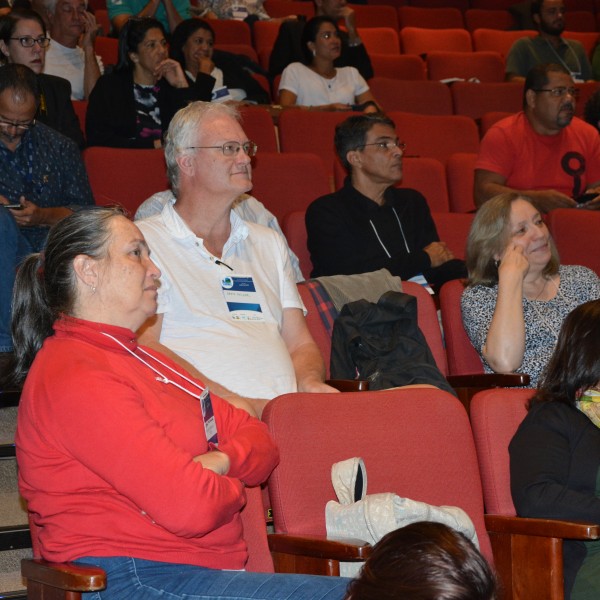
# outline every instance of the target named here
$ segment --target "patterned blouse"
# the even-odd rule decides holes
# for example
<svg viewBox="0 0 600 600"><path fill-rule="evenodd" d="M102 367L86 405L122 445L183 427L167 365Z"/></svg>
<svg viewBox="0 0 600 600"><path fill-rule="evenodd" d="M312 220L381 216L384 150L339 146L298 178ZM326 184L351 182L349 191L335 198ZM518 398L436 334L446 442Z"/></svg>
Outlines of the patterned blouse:
<svg viewBox="0 0 600 600"><path fill-rule="evenodd" d="M525 325L525 349L522 363L517 372L531 375L530 387L536 387L539 379L554 349L562 323L567 314L579 305L587 301L600 298L600 280L594 271L582 266L561 266L559 270L560 279L559 292L553 299L546 301L530 300L523 297L523 309ZM466 288L461 298L462 317L466 331L473 345L481 356L486 372L493 372L483 357L482 353L496 305L498 284L490 287L479 285Z"/></svg>

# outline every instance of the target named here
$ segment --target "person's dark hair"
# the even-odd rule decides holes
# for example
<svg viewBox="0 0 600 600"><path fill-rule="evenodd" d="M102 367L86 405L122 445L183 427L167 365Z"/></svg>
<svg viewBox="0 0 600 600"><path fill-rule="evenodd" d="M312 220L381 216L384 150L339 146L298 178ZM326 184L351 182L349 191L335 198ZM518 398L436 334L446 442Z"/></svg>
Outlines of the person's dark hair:
<svg viewBox="0 0 600 600"><path fill-rule="evenodd" d="M122 29L119 35L118 62L115 69L119 71L133 69L134 64L129 55L132 52L137 53L139 46L144 39L148 31L152 29L159 29L166 38L166 32L164 27L161 22L153 18L146 17L142 18L133 18L129 19Z"/></svg>
<svg viewBox="0 0 600 600"><path fill-rule="evenodd" d="M535 206L531 198L516 192L507 192L498 195L485 202L477 211L468 235L466 247L466 264L468 272L470 286L477 285L492 286L498 282L498 264L495 257L502 254L508 242L510 234L509 228L511 208L514 201L519 199L524 200ZM551 259L543 270L543 276L550 276L558 273L559 263L559 256L552 238L550 238Z"/></svg>
<svg viewBox="0 0 600 600"><path fill-rule="evenodd" d="M588 100L585 105L584 110L584 117L585 121L591 125L600 132L600 90L597 90Z"/></svg>
<svg viewBox="0 0 600 600"><path fill-rule="evenodd" d="M579 399L579 394L589 388L597 385L600 380L600 298L580 305L567 315L562 325L554 352L538 385L538 389L530 404L552 401L561 402L572 405Z"/></svg>
<svg viewBox="0 0 600 600"><path fill-rule="evenodd" d="M313 55L308 46L308 42L315 42L319 31L321 27L324 23L329 23L333 25L339 33L339 29L335 20L326 16L318 16L312 18L306 22L302 32L301 43L304 59L304 64L309 65L312 63Z"/></svg>
<svg viewBox="0 0 600 600"><path fill-rule="evenodd" d="M180 63L184 71L186 67L183 51L183 47L192 34L201 29L208 31L212 34L213 43L216 41L215 32L209 23L201 19L193 18L185 20L178 24L172 33L170 45L170 57Z"/></svg>
<svg viewBox="0 0 600 600"><path fill-rule="evenodd" d="M106 257L111 232L109 227L113 218L123 216L122 209L98 207L73 213L57 223L50 230L45 250L41 253L31 254L23 262L18 270L13 291L12 334L15 354L12 375L14 383L22 382L35 356L45 339L53 333L52 324L60 314L72 314L77 296L76 281L72 263L77 255L86 255L96 259Z"/></svg>
<svg viewBox="0 0 600 600"><path fill-rule="evenodd" d="M39 14L32 10L24 8L14 8L11 12L5 15L0 18L0 38L7 46L9 43L11 38L14 37L14 33L18 23L21 21L26 20L36 21L41 27L45 37L47 33L46 26L43 20ZM0 64L7 64L7 57L0 53Z"/></svg>
<svg viewBox="0 0 600 600"><path fill-rule="evenodd" d="M345 600L490 600L496 599L497 585L493 571L474 545L461 534L443 524L431 522L417 522L389 533L377 543L358 576L349 585Z"/></svg>
<svg viewBox="0 0 600 600"><path fill-rule="evenodd" d="M549 81L549 74L554 72L561 73L571 76L571 73L564 66L553 63L547 63L545 64L538 64L531 68L527 74L524 85L523 94L523 108L527 108L527 100L526 98L528 90L537 90L545 88Z"/></svg>
<svg viewBox="0 0 600 600"><path fill-rule="evenodd" d="M11 63L0 68L0 94L7 90L12 90L15 97L21 101L25 96L30 95L34 97L36 105L39 105L40 97L40 91L36 74L27 66L19 64Z"/></svg>
<svg viewBox="0 0 600 600"><path fill-rule="evenodd" d="M363 147L366 142L366 138L368 133L373 126L379 124L391 127L395 130L395 123L388 117L382 114L369 113L365 114L352 116L337 125L335 129L334 142L336 152L346 171L351 174L351 166L347 159L347 152Z"/></svg>
<svg viewBox="0 0 600 600"><path fill-rule="evenodd" d="M540 15L541 13L542 8L543 4L543 0L532 0L530 6L530 12L533 18L533 15Z"/></svg>

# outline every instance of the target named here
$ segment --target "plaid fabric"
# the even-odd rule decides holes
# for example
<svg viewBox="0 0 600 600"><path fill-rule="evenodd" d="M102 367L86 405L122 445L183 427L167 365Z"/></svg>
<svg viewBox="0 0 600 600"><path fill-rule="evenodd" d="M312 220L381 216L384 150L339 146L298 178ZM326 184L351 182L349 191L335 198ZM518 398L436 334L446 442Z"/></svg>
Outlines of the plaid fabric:
<svg viewBox="0 0 600 600"><path fill-rule="evenodd" d="M339 312L335 307L329 295L321 283L315 279L311 279L301 283L307 287L317 307L320 317L329 336L332 336L333 325L335 320L339 314Z"/></svg>

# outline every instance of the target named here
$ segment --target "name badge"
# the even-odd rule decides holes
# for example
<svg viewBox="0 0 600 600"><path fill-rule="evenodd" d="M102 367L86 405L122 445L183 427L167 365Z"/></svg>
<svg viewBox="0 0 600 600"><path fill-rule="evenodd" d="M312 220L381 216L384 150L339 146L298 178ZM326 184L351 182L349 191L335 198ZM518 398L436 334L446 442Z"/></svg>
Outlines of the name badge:
<svg viewBox="0 0 600 600"><path fill-rule="evenodd" d="M247 18L249 13L247 7L243 5L235 5L233 6L232 7L232 18L238 20L243 20Z"/></svg>
<svg viewBox="0 0 600 600"><path fill-rule="evenodd" d="M417 283L422 286L433 296L434 292L429 283L426 279L423 274L418 274L407 280L409 281Z"/></svg>
<svg viewBox="0 0 600 600"><path fill-rule="evenodd" d="M225 86L224 86L217 89L213 90L212 94L211 101L216 102L223 102L233 100L233 98L230 93L229 89Z"/></svg>
<svg viewBox="0 0 600 600"><path fill-rule="evenodd" d="M218 446L218 436L217 427L211 400L209 389L207 387L200 396L200 400L203 418L206 438L208 442Z"/></svg>
<svg viewBox="0 0 600 600"><path fill-rule="evenodd" d="M261 308L259 298L255 288L252 276L246 275L226 275L221 278L221 286L225 301L232 320L239 321L243 321L264 322L265 318Z"/></svg>

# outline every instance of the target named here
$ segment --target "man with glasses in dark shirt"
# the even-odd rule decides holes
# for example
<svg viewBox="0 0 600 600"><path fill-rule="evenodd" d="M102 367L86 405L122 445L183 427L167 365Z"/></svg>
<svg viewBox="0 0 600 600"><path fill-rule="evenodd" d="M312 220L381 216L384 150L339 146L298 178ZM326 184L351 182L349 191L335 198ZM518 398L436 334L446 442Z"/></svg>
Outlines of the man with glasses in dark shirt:
<svg viewBox="0 0 600 600"><path fill-rule="evenodd" d="M542 213L556 208L581 207L600 210L600 138L593 127L574 116L577 93L577 88L568 70L556 63L533 67L528 74L524 86L523 111L499 121L484 135L475 167L475 202L478 207L495 195L506 192L518 192L530 197Z"/></svg>
<svg viewBox="0 0 600 600"><path fill-rule="evenodd" d="M10 333L10 306L16 266L27 253L42 251L49 227L83 205L93 205L94 201L80 153L74 142L41 123L36 123L35 116L40 100L40 96L35 74L27 66L16 64L10 64L0 68L0 206L0 290L0 352L9 352L13 349Z"/></svg>

